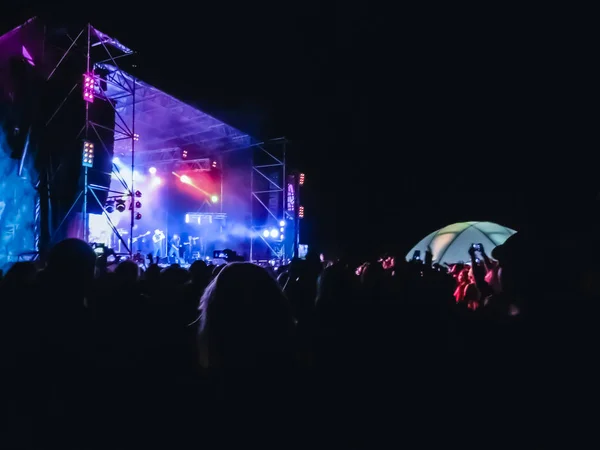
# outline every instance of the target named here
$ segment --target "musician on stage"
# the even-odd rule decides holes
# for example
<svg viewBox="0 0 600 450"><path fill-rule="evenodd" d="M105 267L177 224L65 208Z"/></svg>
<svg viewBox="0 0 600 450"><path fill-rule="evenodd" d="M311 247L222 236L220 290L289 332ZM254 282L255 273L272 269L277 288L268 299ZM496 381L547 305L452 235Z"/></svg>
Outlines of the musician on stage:
<svg viewBox="0 0 600 450"><path fill-rule="evenodd" d="M154 250L154 256L160 258L161 254L162 241L166 238L163 232L159 229L155 229L154 235L152 237L153 246Z"/></svg>
<svg viewBox="0 0 600 450"><path fill-rule="evenodd" d="M174 234L171 239L169 243L169 248L168 255L170 259L170 261L172 257L174 263L179 263L180 255L181 243L181 239L179 235L175 234Z"/></svg>

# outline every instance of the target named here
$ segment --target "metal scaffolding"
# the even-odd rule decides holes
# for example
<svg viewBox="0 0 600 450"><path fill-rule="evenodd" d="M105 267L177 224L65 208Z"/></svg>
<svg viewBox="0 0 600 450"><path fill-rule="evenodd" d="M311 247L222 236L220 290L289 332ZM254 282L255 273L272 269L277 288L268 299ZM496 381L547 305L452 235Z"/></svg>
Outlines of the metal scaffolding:
<svg viewBox="0 0 600 450"><path fill-rule="evenodd" d="M263 259L257 252L257 240L271 252L271 258L283 262L290 258L290 252L286 250L286 243L295 241L297 232L295 212L288 205L288 196L286 166L286 154L289 141L285 138L278 138L266 142L255 144L253 148L253 161L251 171L251 206L252 216L251 221L250 260L255 261ZM285 228L283 239L274 239L270 236L265 236L261 231L270 224L277 229L282 224L292 224L292 235L288 234L290 226Z"/></svg>
<svg viewBox="0 0 600 450"><path fill-rule="evenodd" d="M88 24L72 39L55 66L49 73L47 79L60 75L60 68L71 51L85 55L85 67L81 68L80 78L48 120L48 126L70 96L81 94L83 74L94 78L94 102L82 100L85 111L85 123L76 139L93 140L100 145L98 151L107 152L127 161L131 172L129 180L123 177L117 164L112 163L112 178L118 181L119 189L89 183L87 166L82 165L83 187L56 229L50 230L45 243L40 235L40 248L48 248L54 237L73 212L82 212L82 236L89 242L89 214L88 196L99 205L115 236L130 256L133 252L133 232L136 219L136 194L134 174L136 168L162 167L176 171L208 171L216 160L222 169L224 154L245 149L253 152L250 174L251 227L250 240L250 261L258 260L255 254L259 241L263 249L268 249L272 258L284 261L297 253L298 229L297 205L289 206L289 175L286 170L286 154L288 142L284 137L259 143L245 133L143 82L135 76L121 69L125 61L130 61L135 52ZM97 194L103 190L109 199L129 199L129 239L125 239L112 222L109 213ZM114 111L114 123L100 123L92 112L96 102L107 102ZM279 229L282 222L287 223L285 238L275 239L263 236L260 230L269 223ZM50 163L49 171L40 181L40 191L46 190L52 196L52 181L56 176ZM101 138L106 132L114 134L114 149ZM223 170L221 169L220 213L226 213L223 209ZM170 117L168 125L158 125L153 119L165 116ZM189 157L182 158L181 152L185 149Z"/></svg>
<svg viewBox="0 0 600 450"><path fill-rule="evenodd" d="M48 76L48 81L56 73L71 51L85 49L85 65L82 69L82 76L91 78L93 82L90 89L91 101L83 101L85 108L85 123L77 138L87 141L93 137L101 146L101 151L111 154L111 150L101 136L100 129L114 133L115 146L117 141L129 148L132 175L130 180L125 180L114 165L111 176L117 177L122 186L122 190L114 191L109 187L90 184L88 179L90 165L83 164L83 187L76 196L75 200L50 237L51 242L82 200L82 236L85 241L89 242L88 192L102 210L110 227L117 238L124 246L127 254L132 255L132 243L127 243L111 220L104 204L98 197L98 191L106 191L109 197L128 197L130 201L130 226L129 235L131 240L136 214L134 180L133 174L135 166L135 148L138 138L135 127L136 82L124 76L116 61L134 55L133 51L95 28L88 23L77 35ZM111 106L115 114L114 126L93 121L90 113L95 101L105 101ZM131 114L130 119L124 117L115 106L117 101L122 102L127 96L131 98ZM45 125L48 125L66 102L69 96L80 94L79 85L83 89L83 82L79 82L71 90ZM120 95L110 95L109 86L115 86ZM111 69L107 70L107 62L111 63Z"/></svg>

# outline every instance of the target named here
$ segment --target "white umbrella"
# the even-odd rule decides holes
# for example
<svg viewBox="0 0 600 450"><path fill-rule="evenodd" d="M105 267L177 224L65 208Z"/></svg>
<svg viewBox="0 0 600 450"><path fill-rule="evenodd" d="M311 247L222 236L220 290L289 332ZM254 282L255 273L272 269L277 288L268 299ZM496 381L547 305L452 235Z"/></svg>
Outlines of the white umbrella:
<svg viewBox="0 0 600 450"><path fill-rule="evenodd" d="M424 238L415 246L410 251L406 256L407 260L411 260L416 250L420 251L421 255L421 259L423 259L427 250L431 251L434 263L444 264L445 263L452 264L463 261L468 261L470 257L468 253L469 247L473 244L482 244L486 253L490 256L493 248L504 243L510 236L516 233L516 231L507 227L490 222L463 222L449 225L431 233Z"/></svg>

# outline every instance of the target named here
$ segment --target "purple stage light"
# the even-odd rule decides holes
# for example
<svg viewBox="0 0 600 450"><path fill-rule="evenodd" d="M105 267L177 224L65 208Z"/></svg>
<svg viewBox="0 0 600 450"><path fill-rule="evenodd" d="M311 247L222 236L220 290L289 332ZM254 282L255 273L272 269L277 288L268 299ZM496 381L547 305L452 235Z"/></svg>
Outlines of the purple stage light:
<svg viewBox="0 0 600 450"><path fill-rule="evenodd" d="M94 99L94 88L95 82L94 78L93 73L87 73L83 75L84 79L83 88L83 97L86 102L93 103Z"/></svg>
<svg viewBox="0 0 600 450"><path fill-rule="evenodd" d="M25 46L22 46L22 55L25 60L32 66L36 66L35 65L33 58Z"/></svg>
<svg viewBox="0 0 600 450"><path fill-rule="evenodd" d="M155 175L157 171L158 170L154 167L150 167L149 169L149 173L152 175Z"/></svg>

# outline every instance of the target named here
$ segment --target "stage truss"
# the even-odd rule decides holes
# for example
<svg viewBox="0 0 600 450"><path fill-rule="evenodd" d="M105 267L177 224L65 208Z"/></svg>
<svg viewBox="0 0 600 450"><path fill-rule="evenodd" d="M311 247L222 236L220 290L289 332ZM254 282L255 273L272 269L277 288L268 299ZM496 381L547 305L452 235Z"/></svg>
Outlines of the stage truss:
<svg viewBox="0 0 600 450"><path fill-rule="evenodd" d="M253 149L253 162L250 175L252 211L250 245L250 260L254 260L255 239L260 239L272 252L275 258L283 260L292 255L284 244L276 248L258 232L263 223L256 223L254 207L262 208L270 218L276 221L289 221L294 224L292 234L287 239L294 242L294 254L298 236L298 219L294 210L289 208L287 202L286 154L288 142L284 137L259 143L246 134L142 81L120 67L135 67L134 51L88 24L76 36L48 77L58 76L61 64L71 51L85 51L86 67L82 67L82 73L91 74L95 81L95 101L106 101L113 107L115 114L114 127L91 120L89 111L95 104L81 101L85 104L85 125L77 138L88 139L92 136L101 143L102 151L111 152L98 131L103 129L114 133L114 154L127 159L133 174L136 167L167 166L176 170L202 171L210 169L211 161L222 158L223 153L245 149ZM104 204L98 199L97 192L103 190L108 191L109 198L126 196L134 200L136 193L134 176L125 180L120 174L117 166L113 164L112 176L119 180L122 189L116 191L103 187L89 184L87 180L87 167L84 167L84 186L77 198L83 197L82 218L84 239L89 242L89 216L87 212L88 191L101 208L113 232L126 249L126 253L132 254L132 242L127 242L112 222ZM152 113L162 111L177 121L159 133L150 119ZM136 214L135 202L131 200L129 234L132 238ZM77 206L77 199L50 238L51 243L55 234ZM67 96L80 95L83 79L79 81ZM257 178L268 182L268 189L257 188ZM182 160L181 153L183 149L189 149L191 157ZM278 198L279 202L270 202L264 198ZM67 98L54 112L55 116Z"/></svg>

